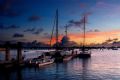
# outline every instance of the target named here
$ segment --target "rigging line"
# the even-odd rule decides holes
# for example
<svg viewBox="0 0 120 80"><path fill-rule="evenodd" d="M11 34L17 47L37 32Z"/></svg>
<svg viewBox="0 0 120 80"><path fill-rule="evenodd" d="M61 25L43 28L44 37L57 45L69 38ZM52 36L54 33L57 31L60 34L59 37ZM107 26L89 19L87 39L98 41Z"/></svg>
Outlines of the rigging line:
<svg viewBox="0 0 120 80"><path fill-rule="evenodd" d="M59 37L58 32L58 8L56 11L56 49L58 46L58 35Z"/></svg>
<svg viewBox="0 0 120 80"><path fill-rule="evenodd" d="M56 19L54 17L54 21L52 30L50 40L50 46L52 46L52 40L54 31L55 23Z"/></svg>

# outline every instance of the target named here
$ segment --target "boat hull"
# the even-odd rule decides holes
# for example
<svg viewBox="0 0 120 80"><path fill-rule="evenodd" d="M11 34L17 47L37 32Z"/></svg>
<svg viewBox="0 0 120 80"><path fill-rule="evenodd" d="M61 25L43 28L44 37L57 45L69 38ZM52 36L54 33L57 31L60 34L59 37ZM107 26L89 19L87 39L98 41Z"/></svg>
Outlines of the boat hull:
<svg viewBox="0 0 120 80"><path fill-rule="evenodd" d="M42 66L48 65L54 63L54 61L50 61L52 62L46 62L41 64L37 64L37 66L41 67Z"/></svg>
<svg viewBox="0 0 120 80"><path fill-rule="evenodd" d="M31 63L28 65L39 67L45 66L50 64L54 63L54 61L50 61L50 62L39 63L35 62L37 63Z"/></svg>
<svg viewBox="0 0 120 80"><path fill-rule="evenodd" d="M84 53L86 54L80 53L79 56L79 58L90 58L91 56L91 54L89 53Z"/></svg>
<svg viewBox="0 0 120 80"><path fill-rule="evenodd" d="M63 61L68 61L72 59L72 56L68 56L68 57L63 58Z"/></svg>

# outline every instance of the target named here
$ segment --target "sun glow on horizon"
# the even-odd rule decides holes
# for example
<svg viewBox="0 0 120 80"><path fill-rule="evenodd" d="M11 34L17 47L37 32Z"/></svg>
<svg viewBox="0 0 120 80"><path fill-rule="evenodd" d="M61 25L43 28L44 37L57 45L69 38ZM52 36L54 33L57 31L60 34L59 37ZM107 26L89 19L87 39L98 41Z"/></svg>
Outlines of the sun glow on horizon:
<svg viewBox="0 0 120 80"><path fill-rule="evenodd" d="M120 37L120 30L111 30L113 31L109 31L97 32L86 32L86 40L85 38L86 45L93 44L100 44L104 42L110 38L111 39L118 38L116 39L120 40L119 35ZM79 33L70 33L72 34L68 34L68 36L70 39L70 41L74 41L75 42L79 45L80 44L82 44L83 40L83 34L81 33L77 34ZM59 35L59 42L60 42L63 36L64 35ZM56 40L55 41L55 37L53 37L52 42L52 44L54 44ZM49 42L48 43L49 45Z"/></svg>

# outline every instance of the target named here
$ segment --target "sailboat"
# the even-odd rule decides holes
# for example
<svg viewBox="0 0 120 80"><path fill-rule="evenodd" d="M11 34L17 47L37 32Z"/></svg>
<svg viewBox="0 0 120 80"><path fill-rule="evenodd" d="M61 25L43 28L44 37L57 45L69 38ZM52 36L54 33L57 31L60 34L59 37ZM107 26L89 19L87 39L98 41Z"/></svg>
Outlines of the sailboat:
<svg viewBox="0 0 120 80"><path fill-rule="evenodd" d="M59 36L58 31L59 33L58 28L58 10L56 10L56 15L54 25L55 23L56 33L56 43L55 48L56 48L55 52L53 56L55 62L59 62L68 61L71 59L72 59L72 55L64 55L66 54L62 55L64 53L68 54L67 53L67 51L59 50L59 46L58 37ZM67 27L65 27L66 36L64 37L67 37ZM53 27L52 34L50 34L53 35L54 27L53 25ZM51 45L52 36L51 36L50 45Z"/></svg>
<svg viewBox="0 0 120 80"><path fill-rule="evenodd" d="M81 51L78 56L80 57L78 58L90 58L91 56L91 50L90 52L87 48L86 50L85 44L85 40L86 36L85 31L86 27L85 23L86 25L86 16L84 14L83 21L84 21L83 24L84 22L83 29L83 45Z"/></svg>
<svg viewBox="0 0 120 80"><path fill-rule="evenodd" d="M54 62L62 62L63 60L63 56L61 54L61 50L60 52L59 48L58 35L59 37L58 30L58 8L56 11L56 14L53 28L51 36L50 45L51 45L52 38L54 29L54 25L56 29L56 34L55 32L56 36L56 43L54 47L55 47L55 51L53 56L52 57L54 58Z"/></svg>

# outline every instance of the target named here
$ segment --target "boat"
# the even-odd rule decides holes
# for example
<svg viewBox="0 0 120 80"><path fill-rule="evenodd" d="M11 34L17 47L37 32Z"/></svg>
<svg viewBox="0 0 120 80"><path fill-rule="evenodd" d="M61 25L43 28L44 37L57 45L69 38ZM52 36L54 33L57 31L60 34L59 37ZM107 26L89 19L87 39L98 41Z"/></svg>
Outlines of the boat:
<svg viewBox="0 0 120 80"><path fill-rule="evenodd" d="M113 47L112 50L118 50L118 48L117 47Z"/></svg>
<svg viewBox="0 0 120 80"><path fill-rule="evenodd" d="M37 67L44 66L50 64L51 64L55 61L52 59L41 59L35 58L29 61L30 65L35 66L39 66Z"/></svg>
<svg viewBox="0 0 120 80"><path fill-rule="evenodd" d="M72 59L72 55L66 55L68 56L64 56L63 61L68 61Z"/></svg>
<svg viewBox="0 0 120 80"><path fill-rule="evenodd" d="M91 56L91 51L83 50L85 51L80 52L79 57L80 58L90 58Z"/></svg>
<svg viewBox="0 0 120 80"><path fill-rule="evenodd" d="M54 56L55 62L62 62L71 60L73 57L73 55L68 53L69 52L62 50L64 51L56 51L55 55Z"/></svg>
<svg viewBox="0 0 120 80"><path fill-rule="evenodd" d="M29 65L34 66L38 66L39 67L43 66L54 63L54 59L51 58L51 56L42 56L44 55L37 57L39 58L34 58L30 60L29 61Z"/></svg>
<svg viewBox="0 0 120 80"><path fill-rule="evenodd" d="M72 56L71 51L64 50L66 51L62 51L61 54L63 54L63 61L66 61L64 62L71 60L73 58L73 54Z"/></svg>
<svg viewBox="0 0 120 80"><path fill-rule="evenodd" d="M50 45L52 48L51 44L53 36L54 30L54 26L56 29L56 34L55 32L56 38L55 36L56 40L56 43L54 47L55 47L55 51L53 56L51 56L55 59L54 60L56 63L63 62L63 56L61 55L61 51L59 49L59 45L58 38L59 34L58 31L59 33L58 29L58 25L59 27L58 22L58 17L59 19L58 14L58 10L57 8L56 13L54 23L51 36L50 43Z"/></svg>
<svg viewBox="0 0 120 80"><path fill-rule="evenodd" d="M91 50L90 52L87 48L86 50L85 44L85 40L86 36L85 31L86 26L85 28L86 19L86 15L85 14L82 20L83 22L84 20L83 25L83 45L81 51L78 56L80 57L78 58L90 58L91 56Z"/></svg>

